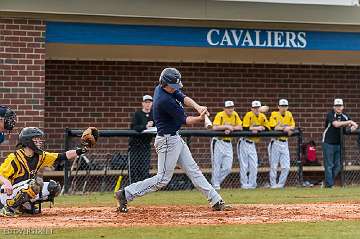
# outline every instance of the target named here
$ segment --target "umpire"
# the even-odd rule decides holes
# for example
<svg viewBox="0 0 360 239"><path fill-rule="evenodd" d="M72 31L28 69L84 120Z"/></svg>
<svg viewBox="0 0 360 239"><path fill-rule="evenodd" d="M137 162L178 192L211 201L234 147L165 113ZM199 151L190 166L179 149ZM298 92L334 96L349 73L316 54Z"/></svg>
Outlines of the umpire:
<svg viewBox="0 0 360 239"><path fill-rule="evenodd" d="M341 170L340 147L340 130L350 126L352 131L357 129L358 125L353 121L351 119L347 114L343 113L344 108L342 99L335 99L334 102L333 110L328 113L326 119L322 142L323 142L323 151L325 174L325 188L332 188L334 184L335 178Z"/></svg>
<svg viewBox="0 0 360 239"><path fill-rule="evenodd" d="M150 164L151 156L151 145L152 135L141 135L129 138L129 153L130 159L129 163L130 175L130 183L141 181L149 177ZM131 129L141 132L146 129L153 127L154 123L153 122L152 111L151 111L153 99L150 95L144 95L142 102L142 109L135 112L131 124Z"/></svg>
<svg viewBox="0 0 360 239"><path fill-rule="evenodd" d="M0 145L5 139L5 131L9 131L9 132L15 127L16 123L16 113L12 110L9 107L0 105Z"/></svg>

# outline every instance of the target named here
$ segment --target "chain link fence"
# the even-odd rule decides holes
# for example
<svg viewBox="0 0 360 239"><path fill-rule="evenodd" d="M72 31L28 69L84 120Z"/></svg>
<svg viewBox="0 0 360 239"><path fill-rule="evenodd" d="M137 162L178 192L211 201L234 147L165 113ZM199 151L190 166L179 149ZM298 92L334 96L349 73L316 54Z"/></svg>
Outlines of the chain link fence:
<svg viewBox="0 0 360 239"><path fill-rule="evenodd" d="M138 133L132 130L100 130L100 136L97 146L84 155L75 160L72 164L63 165L64 175L64 192L73 194L77 193L114 191L116 189L121 188L137 181L143 180L157 173L157 156L153 144L155 133ZM224 133L219 131L197 130L184 130L179 133L188 145L196 162L209 182L211 182L212 172L212 157L211 143L213 138L224 137ZM261 139L260 142L256 144L258 157L258 172L257 181L258 187L269 187L269 158L267 149L271 136L279 136L284 134L281 132L270 131L257 134ZM289 138L290 159L291 167L287 182L287 185L298 185L302 183L302 170L300 156L300 146L302 142L302 135L300 131L296 130L295 134ZM253 135L251 132L243 131L231 133L231 143L232 151L229 155L233 160L230 172L221 185L221 188L240 188L240 179L239 175L240 169L237 151L238 142L242 137ZM182 169L176 166L174 175L171 181L163 190L180 190L193 189L194 187ZM74 148L79 142L79 138L82 132L79 130L73 130L67 129L65 140L66 150ZM217 150L224 150L218 147Z"/></svg>
<svg viewBox="0 0 360 239"><path fill-rule="evenodd" d="M342 155L343 161L342 159L343 166L342 175L342 185L360 185L360 146L359 137L360 131L358 130L354 132L347 131L342 137Z"/></svg>

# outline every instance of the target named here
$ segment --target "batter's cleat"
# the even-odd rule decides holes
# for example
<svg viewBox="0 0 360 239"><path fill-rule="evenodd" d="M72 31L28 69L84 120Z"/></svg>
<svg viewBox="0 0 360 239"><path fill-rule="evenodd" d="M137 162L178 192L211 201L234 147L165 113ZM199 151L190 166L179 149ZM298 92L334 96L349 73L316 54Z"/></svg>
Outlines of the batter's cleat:
<svg viewBox="0 0 360 239"><path fill-rule="evenodd" d="M222 200L219 201L215 204L212 206L212 210L215 211L223 211L230 210L232 207L230 205L226 205L224 201Z"/></svg>
<svg viewBox="0 0 360 239"><path fill-rule="evenodd" d="M120 190L116 192L115 195L118 202L118 207L117 211L123 213L127 213L128 211L127 204L127 200L125 195L125 191L124 190Z"/></svg>
<svg viewBox="0 0 360 239"><path fill-rule="evenodd" d="M0 216L5 217L16 217L19 215L17 214L16 213L16 212L10 208L6 206L4 206L0 211Z"/></svg>

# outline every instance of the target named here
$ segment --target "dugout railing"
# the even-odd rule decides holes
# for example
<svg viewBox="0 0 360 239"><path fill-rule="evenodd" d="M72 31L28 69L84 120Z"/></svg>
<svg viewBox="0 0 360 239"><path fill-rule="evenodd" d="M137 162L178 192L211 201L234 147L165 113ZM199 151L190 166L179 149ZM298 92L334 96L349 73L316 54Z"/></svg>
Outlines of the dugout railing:
<svg viewBox="0 0 360 239"><path fill-rule="evenodd" d="M62 165L64 171L54 171L51 175L59 177L63 176L63 193L71 193L100 191L101 192L114 190L114 188L124 187L135 180L134 169L131 167L133 158L143 157L143 153L136 155L131 155L129 148L129 139L146 137L147 142L150 142L150 168L145 169L150 173L146 176L151 176L157 173L157 156L153 146L153 139L157 134L153 132L140 133L133 130L109 129L99 131L100 136L96 147L92 149L83 157L78 159L73 163L68 162ZM286 133L278 131L272 131L260 132L255 134L249 131L236 131L226 135L223 131L201 130L191 130L186 129L179 132L189 147L195 160L204 174L210 182L212 173L210 144L213 137L231 137L233 144L233 164L231 172L223 183L222 188L240 188L239 169L238 157L236 151L237 143L240 138L253 136L260 137L261 142L257 143L257 147L259 162L257 183L259 187L265 187L269 186L268 182L269 166L267 147L272 137L286 136ZM303 170L307 171L307 167L303 167L301 155L301 146L303 142L303 136L300 129L296 129L289 139L289 144L291 159L291 166L288 181L288 185L303 185ZM176 190L191 189L194 187L181 168L175 168L174 176L169 185L163 190ZM82 130L76 129L65 129L65 151L74 148L79 142Z"/></svg>
<svg viewBox="0 0 360 239"><path fill-rule="evenodd" d="M342 187L343 186L360 185L360 130L358 129L352 132L348 129L346 129L345 132L341 131L341 163L342 167L340 177Z"/></svg>

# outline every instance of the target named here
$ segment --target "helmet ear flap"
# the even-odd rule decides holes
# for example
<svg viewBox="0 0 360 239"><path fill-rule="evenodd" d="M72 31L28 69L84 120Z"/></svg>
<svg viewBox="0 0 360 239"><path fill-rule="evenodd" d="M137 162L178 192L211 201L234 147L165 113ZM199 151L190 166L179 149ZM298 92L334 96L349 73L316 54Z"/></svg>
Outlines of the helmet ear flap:
<svg viewBox="0 0 360 239"><path fill-rule="evenodd" d="M166 87L167 85L167 83L163 82L165 81L160 80L160 86L162 87Z"/></svg>

